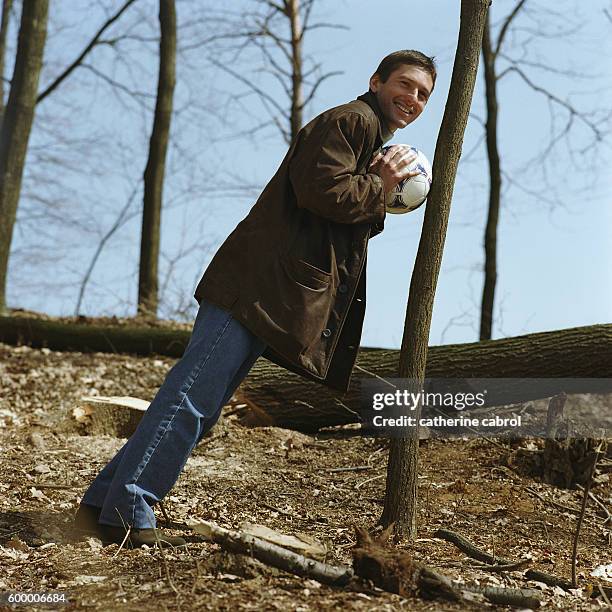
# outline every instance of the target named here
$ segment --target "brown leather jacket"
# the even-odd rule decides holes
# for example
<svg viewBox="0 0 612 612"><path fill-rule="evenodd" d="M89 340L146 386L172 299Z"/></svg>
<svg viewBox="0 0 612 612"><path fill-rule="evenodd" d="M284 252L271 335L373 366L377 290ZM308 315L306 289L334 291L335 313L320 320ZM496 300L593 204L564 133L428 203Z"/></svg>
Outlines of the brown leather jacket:
<svg viewBox="0 0 612 612"><path fill-rule="evenodd" d="M225 241L210 263L196 289L195 296L199 302L202 298L230 311L234 317L268 345L264 357L292 371L341 391L347 390L359 346L365 310L365 269L368 239L383 230L385 215L385 196L381 177L367 172L372 156L391 135L387 130L374 95L368 92L354 101L324 112L302 129L276 172L250 211Z"/></svg>

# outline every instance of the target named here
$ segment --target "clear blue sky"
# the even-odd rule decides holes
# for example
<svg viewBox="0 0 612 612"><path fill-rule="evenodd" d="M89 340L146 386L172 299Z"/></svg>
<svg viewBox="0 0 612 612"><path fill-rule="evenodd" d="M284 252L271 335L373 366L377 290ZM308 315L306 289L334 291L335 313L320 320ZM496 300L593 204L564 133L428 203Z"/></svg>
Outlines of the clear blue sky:
<svg viewBox="0 0 612 612"><path fill-rule="evenodd" d="M587 146L588 131L577 130L573 157L562 144L546 164L532 161L550 137L549 110L546 99L509 74L500 85L500 147L506 179L499 230L498 277L494 338L610 321L612 312L611 177L609 144L575 153ZM16 256L10 272L9 305L72 315L77 293L76 279L81 278L99 238L112 223L144 169L150 115L108 88L84 69L38 113L24 191L25 200L15 241ZM241 93L246 89L228 75L199 64L208 51L183 54L177 90L178 115L173 126L175 144L170 153L162 243L169 258L186 251L169 276L174 292L186 302L210 254L248 211L256 195L218 189L235 181L236 174L249 185L264 185L284 155L286 146L272 129L251 138L235 136L266 113L252 96L228 103L226 92ZM370 75L383 55L400 48L417 48L438 58L439 81L426 111L416 123L397 133L393 141L416 145L432 158L446 99L458 29L459 2L447 0L414 3L385 0L340 0L321 4L320 19L346 25L350 30L319 30L306 45L327 70L343 70L343 74L327 80L307 112L307 118L365 92ZM482 79L480 75L463 151L470 156L460 164L430 336L430 344L473 341L477 338L483 259L482 244L488 181L484 148L478 145L484 116ZM596 0L585 10L563 1L556 10L572 7L573 18L584 23L582 30L556 38L535 37L526 47L527 59L558 69L595 75L588 79L545 73L533 66L525 69L533 80L581 109L612 108L610 70L612 26L602 12L608 3ZM362 345L398 347L401 341L407 295L424 209L408 215L388 217L385 231L371 242L368 261L368 303ZM136 218L113 237L98 264L85 300L86 314L133 314L136 294L135 275L140 229ZM72 19L69 44L52 28L44 78L50 78L101 22L101 14L71 7L56 15L54 27ZM156 67L145 52L131 56L139 64L131 77L109 50L99 50L90 62L125 83L136 82L143 91L155 93ZM33 216L41 196L78 218L78 223L54 223L39 229ZM58 151L72 158L71 167L55 173L53 181L42 181L40 174ZM542 15L538 10L516 22L524 31L508 42L521 42ZM515 2L499 1L493 7L494 24L508 12ZM57 132L63 129L76 143L57 145ZM179 3L179 19L189 20L188 3ZM564 19L546 18L552 29ZM533 7L551 3L532 0ZM253 64L244 73L255 74ZM559 111L558 122L567 116Z"/></svg>

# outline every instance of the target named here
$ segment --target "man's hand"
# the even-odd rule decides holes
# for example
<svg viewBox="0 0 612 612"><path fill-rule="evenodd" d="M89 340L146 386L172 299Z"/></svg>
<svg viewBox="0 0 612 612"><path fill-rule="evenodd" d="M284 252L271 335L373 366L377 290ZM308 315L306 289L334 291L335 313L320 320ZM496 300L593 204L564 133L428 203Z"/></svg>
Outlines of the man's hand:
<svg viewBox="0 0 612 612"><path fill-rule="evenodd" d="M410 149L403 145L393 145L383 154L379 152L373 159L369 167L369 171L380 176L383 181L385 193L390 193L400 181L406 178L419 175L418 171L409 171L408 168L413 161L417 158L416 154L410 153Z"/></svg>

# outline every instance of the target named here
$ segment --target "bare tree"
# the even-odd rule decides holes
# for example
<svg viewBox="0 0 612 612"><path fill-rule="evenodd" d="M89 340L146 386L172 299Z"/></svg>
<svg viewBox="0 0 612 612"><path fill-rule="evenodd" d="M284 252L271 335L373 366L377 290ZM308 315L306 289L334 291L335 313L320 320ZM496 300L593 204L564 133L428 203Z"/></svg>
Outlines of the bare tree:
<svg viewBox="0 0 612 612"><path fill-rule="evenodd" d="M260 84L254 75L246 76L225 61L211 59L212 63L245 85L251 93L258 96L271 118L260 123L250 130L252 134L272 124L280 131L287 144L292 143L303 124L304 109L313 99L322 83L331 77L342 73L338 71L322 72L320 62L315 62L312 56L304 53L304 43L307 33L316 29L325 28L348 29L344 26L311 20L316 0L255 0L256 7L241 14L242 24L238 29L230 19L230 31L218 33L197 44L208 43L219 40L233 43L224 51L235 52L234 61L245 49L255 47L260 51L263 62L257 71L269 77L281 87L286 103L267 87Z"/></svg>
<svg viewBox="0 0 612 612"><path fill-rule="evenodd" d="M426 209L423 227L411 281L400 357L399 376L414 381L414 392L420 390L424 379L433 304L442 257L454 184L475 83L484 26L489 4L489 0L462 0L459 35L449 94L439 133L434 159L434 178ZM396 535L416 535L416 515L418 460L418 428L414 427L407 438L392 438L390 446L384 507L380 521L385 528L393 523ZM418 407L415 414L418 423L419 411Z"/></svg>
<svg viewBox="0 0 612 612"><path fill-rule="evenodd" d="M78 67L84 64L84 60L96 46L104 44L113 44L113 41L103 39L102 35L125 11L136 0L127 0L117 11L107 19L77 57L34 98L36 105L57 89L62 82ZM3 0L2 9L2 19L0 25L0 75L3 76L9 18L12 7L12 0ZM12 156L11 162L13 166L11 177L18 177L21 182L25 169L23 165L25 161L25 152L28 147L27 139L21 146L25 146L23 154L7 153ZM8 264L10 253L10 242L8 246L9 250L5 257L0 257L0 277L4 279L3 284L4 288L3 293L2 304L6 301L5 293ZM5 228L10 232L10 238L12 243L12 231L15 224L19 202L19 193L14 204L14 213L8 215L10 227ZM0 119L1 121L4 109L4 78L0 82ZM24 2L29 12L33 9L29 4L37 4L32 2ZM34 114L32 109L32 117L29 122L28 135L32 125ZM40 67L36 76L36 84L38 84ZM45 39L46 37L46 22L45 24ZM28 83L33 84L32 78ZM20 127L15 133L19 133Z"/></svg>
<svg viewBox="0 0 612 612"><path fill-rule="evenodd" d="M46 28L48 12L48 0L23 3L15 63L9 96L4 117L0 131L0 217L3 221L0 225L0 312L6 311L6 286L8 262L18 203L20 195L24 163L35 109L36 97L46 38Z"/></svg>
<svg viewBox="0 0 612 612"><path fill-rule="evenodd" d="M527 0L518 0L510 11L503 19L497 30L497 37L493 36L489 18L486 22L482 46L486 109L485 132L489 174L489 189L487 219L484 235L484 279L481 302L479 338L483 340L491 340L497 275L497 233L504 175L500 159L498 131L498 85L504 77L515 75L527 88L548 99L552 122L557 111L566 116L560 129L552 130L548 143L538 157L539 165L544 166L554 147L564 138L569 139L571 130L579 124L591 134L593 144L600 142L604 135L601 122L593 117L593 110L576 107L569 100L558 95L529 75L527 71L531 69L575 78L579 76L568 69L564 70L530 58L529 50L532 39L545 36L558 38L564 35L569 36L577 27L571 23L563 32L546 33L545 25L526 29L526 39L521 46L523 52L517 57L511 57L504 49L506 41L520 15L526 12ZM541 192L541 199L551 201L549 194ZM507 174L507 182L516 185ZM504 65L502 70L498 67L501 61ZM567 18L563 15L564 24ZM557 16L552 12L551 17Z"/></svg>
<svg viewBox="0 0 612 612"><path fill-rule="evenodd" d="M158 88L153 127L149 147L149 154L144 176L144 191L140 257L138 304L138 313L156 316L158 305L158 273L162 201L166 155L168 144L173 103L173 97L176 78L176 13L174 0L160 0L159 7L160 40Z"/></svg>

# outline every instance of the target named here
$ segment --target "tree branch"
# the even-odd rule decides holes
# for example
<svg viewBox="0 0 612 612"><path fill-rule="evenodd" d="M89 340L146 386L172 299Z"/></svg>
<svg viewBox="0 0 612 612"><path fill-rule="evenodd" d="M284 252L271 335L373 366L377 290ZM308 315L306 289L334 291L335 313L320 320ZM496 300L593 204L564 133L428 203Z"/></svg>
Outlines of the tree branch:
<svg viewBox="0 0 612 612"><path fill-rule="evenodd" d="M312 10L314 4L314 0L308 0L306 3L304 13L302 19L302 28L301 32L299 36L299 41L302 42L306 29L307 29Z"/></svg>
<svg viewBox="0 0 612 612"><path fill-rule="evenodd" d="M272 96L262 89L257 86L246 78L219 62L211 59L210 62L218 68L223 70L246 85L262 99L268 101L283 117L288 118L288 114Z"/></svg>
<svg viewBox="0 0 612 612"><path fill-rule="evenodd" d="M342 71L333 71L319 77L313 86L310 92L302 104L302 108L306 106L313 98L317 90L323 81L333 76L342 74Z"/></svg>
<svg viewBox="0 0 612 612"><path fill-rule="evenodd" d="M103 249L107 242L111 237L124 223L135 215L125 216L135 197L138 189L138 185L136 185L113 225L101 239L95 252L85 275L81 283L79 294L75 310L75 316L79 316L82 302L85 290L98 259L101 254Z"/></svg>
<svg viewBox="0 0 612 612"><path fill-rule="evenodd" d="M591 74L569 70L562 70L543 63L528 60L523 57L519 59L514 59L500 52L499 57L500 57L508 62L512 65L523 64L523 65L539 69L556 75L565 76L577 79L592 80L600 77L602 75Z"/></svg>
<svg viewBox="0 0 612 612"><path fill-rule="evenodd" d="M82 64L82 67L87 69L106 82L110 85L114 87L136 99L143 98L155 99L155 95L130 89L126 86L103 73L90 64Z"/></svg>
<svg viewBox="0 0 612 612"><path fill-rule="evenodd" d="M82 61L95 46L100 43L100 38L106 29L112 25L135 0L127 0L121 8L111 17L106 21L94 36L78 57L37 97L36 103L38 104L58 87L70 74L75 68L82 64Z"/></svg>
<svg viewBox="0 0 612 612"><path fill-rule="evenodd" d="M527 0L520 0L515 6L511 12L506 18L500 30L495 48L493 54L494 58L497 56L501 48L504 39L508 31L510 24L521 10L526 1Z"/></svg>
<svg viewBox="0 0 612 612"><path fill-rule="evenodd" d="M542 87L533 83L521 69L516 66L509 66L498 78L510 72L514 72L520 76L526 84L530 86L535 91L547 97L549 100L566 109L571 115L576 117L588 126L593 132L597 141L601 141L603 137L601 132L595 123L587 119L585 115L577 110L568 102L558 97Z"/></svg>
<svg viewBox="0 0 612 612"><path fill-rule="evenodd" d="M333 24L322 22L318 22L318 23L310 25L306 28L303 28L302 37L305 30L306 31L311 31L315 29L326 28L333 29L350 30L350 27L340 24Z"/></svg>

